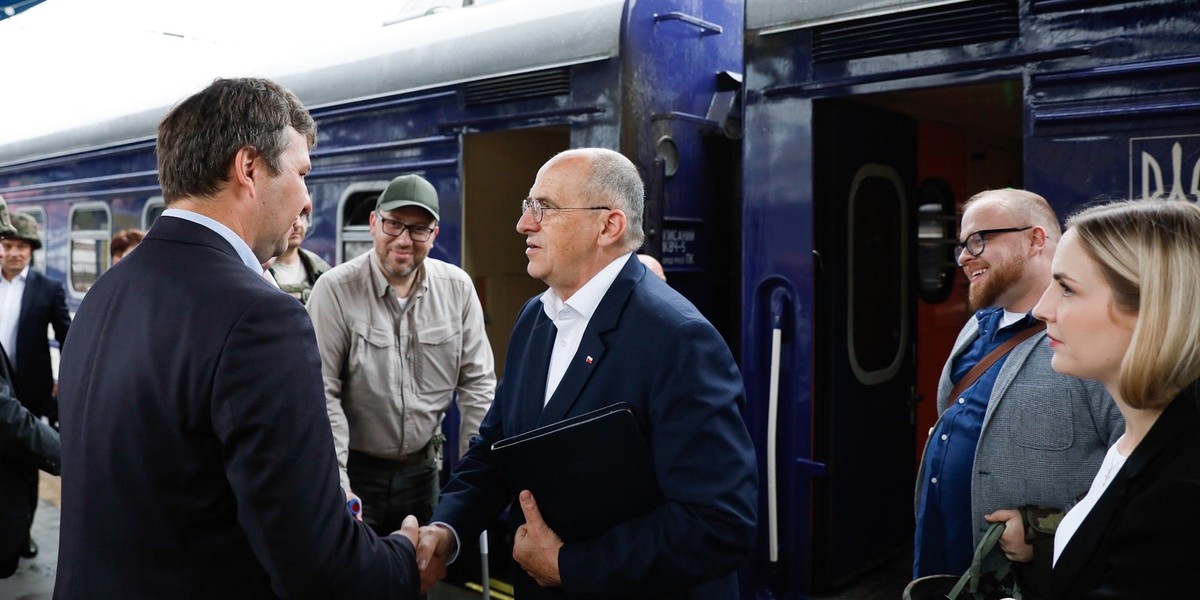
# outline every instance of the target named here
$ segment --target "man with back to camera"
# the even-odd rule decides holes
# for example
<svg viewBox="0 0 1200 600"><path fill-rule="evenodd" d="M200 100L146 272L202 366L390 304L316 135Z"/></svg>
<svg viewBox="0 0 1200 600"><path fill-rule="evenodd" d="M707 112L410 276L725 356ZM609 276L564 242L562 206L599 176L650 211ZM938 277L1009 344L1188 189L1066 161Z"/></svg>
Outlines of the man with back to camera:
<svg viewBox="0 0 1200 600"><path fill-rule="evenodd" d="M513 556L523 571L516 573L516 595L523 600L591 597L712 599L737 597L736 569L752 550L757 506L757 472L755 452L740 412L745 399L741 375L723 339L693 305L645 268L633 253L642 244L643 186L635 166L624 156L606 149L576 149L558 154L542 167L523 206L516 230L527 237L528 273L550 286L545 293L528 301L519 314L511 337L504 378L480 430L482 441L473 445L444 489L432 524L422 528L418 551L424 579L459 551L459 540L473 541L511 503L510 520L515 532ZM542 521L535 496L507 484L490 446L498 440L619 402L631 403L648 440L664 503L643 516L619 524L592 539L566 544ZM645 352L651 345L671 352Z"/></svg>
<svg viewBox="0 0 1200 600"><path fill-rule="evenodd" d="M1000 544L1007 556L1018 563L1016 573L1027 597L1039 597L1047 591L1055 519L1087 489L1108 448L1124 431L1121 415L1100 384L1060 375L1050 367L1051 355L1043 325L1029 314L1052 281L1051 264L1061 229L1053 210L1041 196L1024 190L1003 189L980 192L965 203L957 259L969 282L969 304L978 312L963 326L937 387L939 419L927 442L917 480L914 578L934 574L959 574L968 570L975 548L991 522L1008 522ZM1027 336L1009 349L1003 344ZM989 354L999 357L988 366Z"/></svg>
<svg viewBox="0 0 1200 600"><path fill-rule="evenodd" d="M29 533L33 518L27 491L32 484L35 502L39 468L51 474L59 474L60 454L59 433L32 413L16 398L12 383L13 379L7 359L0 356L0 578L10 577L15 571L21 557L27 554L30 542ZM5 200L0 195L0 237L18 233L10 221ZM4 247L0 244L0 261L5 257Z"/></svg>
<svg viewBox="0 0 1200 600"><path fill-rule="evenodd" d="M440 425L456 394L460 414L459 453L465 452L491 402L495 389L494 359L484 326L483 311L471 279L462 269L428 256L438 233L439 201L433 185L415 174L394 178L380 195L369 222L375 252L367 252L330 270L316 283L308 305L321 353L329 419L332 424L343 486L363 500L363 520L378 532L394 531L406 514L427 522L437 501L442 440Z"/></svg>
<svg viewBox="0 0 1200 600"><path fill-rule="evenodd" d="M266 282L260 263L284 251L293 220L312 209L303 179L310 169L309 150L316 141L316 124L293 93L266 79L220 79L176 106L159 124L157 149L160 182L167 207L138 248L98 279L81 304L61 365L63 463L61 539L55 598L415 598L418 586L413 550L417 519L408 518L398 535L380 537L348 514L338 475L320 376L320 357L304 307Z"/></svg>
<svg viewBox="0 0 1200 600"><path fill-rule="evenodd" d="M293 223L289 233L287 249L274 260L269 269L271 275L282 291L288 293L304 304L306 304L317 279L331 267L317 254L301 248L301 244L306 237L310 221L310 215L300 215Z"/></svg>
<svg viewBox="0 0 1200 600"><path fill-rule="evenodd" d="M16 212L11 216L12 232L5 235L1 241L5 251L0 271L4 275L0 280L0 341L12 366L13 384L19 399L35 416L47 418L52 426L57 422L57 391L52 370L52 360L47 332L49 327L53 328L55 339L62 348L72 321L65 300L66 294L63 284L31 268L32 253L42 246L37 223L31 215ZM37 556L38 548L31 535L21 556L28 558ZM31 511L35 511L38 503L36 478L28 490Z"/></svg>

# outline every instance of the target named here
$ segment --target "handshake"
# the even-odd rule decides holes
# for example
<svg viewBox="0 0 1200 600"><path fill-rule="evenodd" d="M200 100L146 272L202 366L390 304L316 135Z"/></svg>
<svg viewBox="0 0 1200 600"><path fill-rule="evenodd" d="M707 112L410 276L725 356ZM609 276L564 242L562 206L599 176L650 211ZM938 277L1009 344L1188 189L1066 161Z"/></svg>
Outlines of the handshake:
<svg viewBox="0 0 1200 600"><path fill-rule="evenodd" d="M519 500L526 522L517 529L514 539L513 558L540 586L549 587L561 585L558 567L558 555L563 543L557 534L546 525L531 492L521 491ZM420 574L420 590L424 593L446 576L446 565L456 557L458 549L457 534L447 524L437 523L420 526L416 517L409 514L402 523L401 528L392 534L407 537L416 550L416 561Z"/></svg>

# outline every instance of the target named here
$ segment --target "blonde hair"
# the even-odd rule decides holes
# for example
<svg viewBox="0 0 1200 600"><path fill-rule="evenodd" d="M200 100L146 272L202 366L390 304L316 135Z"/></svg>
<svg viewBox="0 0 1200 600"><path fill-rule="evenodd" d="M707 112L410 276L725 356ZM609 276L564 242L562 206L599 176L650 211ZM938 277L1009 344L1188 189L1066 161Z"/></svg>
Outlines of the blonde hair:
<svg viewBox="0 0 1200 600"><path fill-rule="evenodd" d="M1194 305L1200 296L1200 207L1187 202L1143 200L1116 202L1086 209L1068 219L1067 227L1075 232L1085 253L1096 263L1098 270L1112 289L1114 310L1138 316L1130 344L1120 366L1118 390L1126 404L1137 409L1165 407L1183 388L1200 377L1200 313Z"/></svg>

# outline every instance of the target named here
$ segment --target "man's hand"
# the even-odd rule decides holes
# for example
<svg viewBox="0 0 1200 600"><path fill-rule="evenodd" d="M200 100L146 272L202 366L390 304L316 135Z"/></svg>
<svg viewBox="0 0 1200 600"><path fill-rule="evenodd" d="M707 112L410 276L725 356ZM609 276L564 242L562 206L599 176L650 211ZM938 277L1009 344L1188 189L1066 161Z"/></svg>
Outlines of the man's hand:
<svg viewBox="0 0 1200 600"><path fill-rule="evenodd" d="M526 523L518 528L514 539L513 558L541 587L561 586L558 564L559 551L564 544L557 534L548 527L542 517L532 493L524 489L519 496L519 502L525 517Z"/></svg>
<svg viewBox="0 0 1200 600"><path fill-rule="evenodd" d="M452 533L444 526L435 524L421 527L419 531L419 542L415 544L417 562L421 575L421 593L425 592L446 576L446 565L454 549L455 541Z"/></svg>
<svg viewBox="0 0 1200 600"><path fill-rule="evenodd" d="M1005 522L1005 529L1001 536L999 544L1006 557L1013 562L1030 562L1033 557L1033 547L1025 542L1025 526L1019 510L1002 509L985 516L985 521L990 523Z"/></svg>

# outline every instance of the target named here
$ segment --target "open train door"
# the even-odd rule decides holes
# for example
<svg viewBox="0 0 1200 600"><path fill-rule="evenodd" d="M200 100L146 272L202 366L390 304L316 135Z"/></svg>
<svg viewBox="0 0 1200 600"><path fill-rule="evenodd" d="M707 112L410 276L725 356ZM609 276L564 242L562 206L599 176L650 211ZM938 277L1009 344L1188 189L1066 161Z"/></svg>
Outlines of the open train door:
<svg viewBox="0 0 1200 600"><path fill-rule="evenodd" d="M821 365L814 373L813 459L826 465L826 476L813 481L813 591L831 590L887 559L894 559L911 547L914 433L913 419L915 294L912 272L914 241L911 200L916 174L916 124L906 116L842 101L820 100L814 102L813 158L816 364Z"/></svg>

